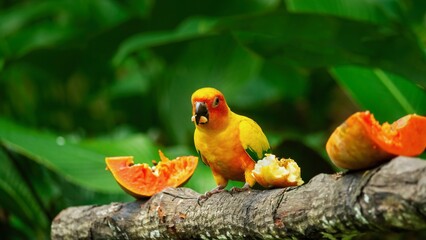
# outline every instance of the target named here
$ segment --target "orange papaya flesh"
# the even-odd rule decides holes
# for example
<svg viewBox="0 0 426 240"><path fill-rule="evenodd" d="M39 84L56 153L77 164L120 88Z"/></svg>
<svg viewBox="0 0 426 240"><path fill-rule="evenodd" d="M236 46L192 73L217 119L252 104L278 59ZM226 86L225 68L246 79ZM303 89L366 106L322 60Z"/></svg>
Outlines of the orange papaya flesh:
<svg viewBox="0 0 426 240"><path fill-rule="evenodd" d="M414 114L411 114L403 117L391 124L385 122L382 126L376 121L374 122L371 131L371 138L385 151L395 155L414 156L420 155L426 149L426 117ZM374 120L373 114L371 117Z"/></svg>
<svg viewBox="0 0 426 240"><path fill-rule="evenodd" d="M105 159L108 171L109 169L113 176L122 189L136 198L150 197L168 187L178 187L186 183L193 174L198 163L198 157L192 156L187 156L179 157L173 160L169 160L160 150L159 152L161 161L155 166L151 167L147 163L139 164L134 164L133 157L131 156L115 157L108 157Z"/></svg>
<svg viewBox="0 0 426 240"><path fill-rule="evenodd" d="M396 155L414 156L420 154L424 151L426 144L425 136L426 126L426 118L415 114L406 116L391 124L385 123L381 125L375 120L374 116L369 111L356 113L351 116L333 132L326 144L326 149L328 154L335 165L342 168L351 169L361 169L371 167L379 164L387 160Z"/></svg>

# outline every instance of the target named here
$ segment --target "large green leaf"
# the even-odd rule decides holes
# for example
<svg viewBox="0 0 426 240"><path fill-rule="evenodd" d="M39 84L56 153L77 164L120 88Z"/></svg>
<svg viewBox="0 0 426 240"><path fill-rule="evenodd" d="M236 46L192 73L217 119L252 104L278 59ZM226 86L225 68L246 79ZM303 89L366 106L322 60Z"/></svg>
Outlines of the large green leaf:
<svg viewBox="0 0 426 240"><path fill-rule="evenodd" d="M203 1L203 4L195 6L192 1L180 1L176 3L172 1L156 1L156 8L153 12L152 21L148 21L149 27L141 26L146 30L132 36L123 42L120 46L119 50L112 61L115 66L121 63L127 56L141 51L146 48L186 41L191 41L201 37L219 34L220 31L226 30L217 25L217 21L225 16L237 16L252 13L266 11L277 8L280 4L280 0L244 1L236 1L230 2L225 5L209 0L211 1ZM161 10L163 14L169 15L166 19L156 16L156 10ZM180 11L174 11L174 9L182 5L192 6ZM172 25L173 28L164 29L164 26ZM209 14L202 14L202 12L207 13Z"/></svg>
<svg viewBox="0 0 426 240"><path fill-rule="evenodd" d="M214 31L216 20L211 18L197 18L189 18L181 24L177 29L170 31L165 31L147 32L138 34L131 37L122 43L118 50L116 55L113 60L113 64L116 65L120 64L124 59L124 58L133 53L151 47L178 42L188 40L192 40L196 38L210 34Z"/></svg>
<svg viewBox="0 0 426 240"><path fill-rule="evenodd" d="M233 31L235 37L243 44L265 58L299 66L314 67L325 67L343 64L356 64L380 68L403 75L408 79L426 87L426 81L424 77L426 73L426 57L417 40L409 29L392 25L379 25L372 23L349 20L327 15L292 13L284 11L275 11L267 13L251 16L240 19L229 19L220 23Z"/></svg>
<svg viewBox="0 0 426 240"><path fill-rule="evenodd" d="M398 8L397 8L399 4L397 0L381 1L383 0L359 0L355 1L339 0L323 0L319 1L315 0L285 0L287 7L290 12L303 13L312 13L333 15L350 19L363 21L377 23L386 23L396 19L399 13Z"/></svg>
<svg viewBox="0 0 426 240"><path fill-rule="evenodd" d="M17 170L12 161L2 149L0 149L0 161L1 165L0 170L0 207L19 218L22 222L26 224L29 229L34 232L47 231L49 224L46 214L36 200L28 186Z"/></svg>
<svg viewBox="0 0 426 240"><path fill-rule="evenodd" d="M334 67L331 71L335 78L343 88L363 109L370 110L378 120L391 122L407 114L416 113L422 115L426 115L426 93L425 89L401 77L379 69L374 69L351 66Z"/></svg>
<svg viewBox="0 0 426 240"><path fill-rule="evenodd" d="M48 134L41 134L19 126L0 118L0 134L1 144L8 149L21 154L33 160L64 177L68 180L76 184L95 191L115 193L122 191L115 182L110 173L105 170L105 164L104 159L106 155L101 154L97 152L88 150L71 143L65 142L63 137L58 137Z"/></svg>

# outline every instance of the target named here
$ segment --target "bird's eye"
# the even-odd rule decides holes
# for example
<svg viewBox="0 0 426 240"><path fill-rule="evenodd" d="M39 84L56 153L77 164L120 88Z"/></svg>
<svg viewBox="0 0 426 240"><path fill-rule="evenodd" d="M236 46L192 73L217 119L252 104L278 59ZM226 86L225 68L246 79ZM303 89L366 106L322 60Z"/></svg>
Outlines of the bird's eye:
<svg viewBox="0 0 426 240"><path fill-rule="evenodd" d="M220 100L219 101L219 97L215 97L214 101L213 102L212 107L216 108L219 104Z"/></svg>

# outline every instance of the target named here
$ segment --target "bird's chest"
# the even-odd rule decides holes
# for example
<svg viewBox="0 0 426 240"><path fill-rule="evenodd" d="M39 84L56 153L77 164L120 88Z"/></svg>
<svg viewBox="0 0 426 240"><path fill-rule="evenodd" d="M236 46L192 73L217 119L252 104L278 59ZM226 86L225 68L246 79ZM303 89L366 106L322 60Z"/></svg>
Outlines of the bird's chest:
<svg viewBox="0 0 426 240"><path fill-rule="evenodd" d="M224 132L226 131L214 135L210 134L199 133L198 140L196 143L196 147L201 153L207 163L212 169L214 171L230 179L239 179L243 176L245 167L245 159L247 155L244 150L239 139L238 131L234 131Z"/></svg>
<svg viewBox="0 0 426 240"><path fill-rule="evenodd" d="M209 162L215 161L218 159L224 159L228 155L229 155L233 152L240 146L239 138L238 133L235 133L235 131L231 131L227 132L222 132L215 134L211 134L199 133L199 140L196 147L202 152L203 156L207 158Z"/></svg>

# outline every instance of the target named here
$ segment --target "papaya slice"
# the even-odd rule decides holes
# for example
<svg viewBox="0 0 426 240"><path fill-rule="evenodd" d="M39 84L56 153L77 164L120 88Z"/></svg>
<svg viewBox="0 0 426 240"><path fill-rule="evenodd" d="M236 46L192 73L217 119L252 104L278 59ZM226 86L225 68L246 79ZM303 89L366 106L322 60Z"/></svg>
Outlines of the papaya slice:
<svg viewBox="0 0 426 240"><path fill-rule="evenodd" d="M414 114L410 114L399 119L391 124L385 123L381 126L374 119L372 114L370 118L365 121L372 121L371 135L374 141L385 151L395 155L414 156L420 155L426 149L426 117Z"/></svg>
<svg viewBox="0 0 426 240"><path fill-rule="evenodd" d="M341 168L352 169L354 170L372 167L381 163L397 155L414 156L421 154L426 149L426 117L421 116L414 114L407 115L391 124L388 123L380 124L369 111L355 113L351 116L333 132L326 144L326 150L330 158L335 165Z"/></svg>
<svg viewBox="0 0 426 240"><path fill-rule="evenodd" d="M303 184L303 180L301 178L301 172L300 168L297 164L293 159L289 159L281 158L280 160L272 154L265 154L265 157L257 162L252 172L252 175L255 179L257 183L266 188L276 188L292 186L297 186Z"/></svg>
<svg viewBox="0 0 426 240"><path fill-rule="evenodd" d="M187 182L193 174L198 163L198 157L192 156L185 156L179 157L173 160L170 160L159 150L160 162L151 168L147 163L138 164L134 164L133 157L131 156L113 157L108 157L105 159L107 167L107 170L110 170L113 176L122 189L137 199L145 197L149 197L159 192L168 187L177 187L181 186Z"/></svg>

